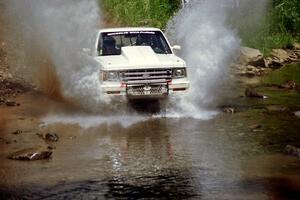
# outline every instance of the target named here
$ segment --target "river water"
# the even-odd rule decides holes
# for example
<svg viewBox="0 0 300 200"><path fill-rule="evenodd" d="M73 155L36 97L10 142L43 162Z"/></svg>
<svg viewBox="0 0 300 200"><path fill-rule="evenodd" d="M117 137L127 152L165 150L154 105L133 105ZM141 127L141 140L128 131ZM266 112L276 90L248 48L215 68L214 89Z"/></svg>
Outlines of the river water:
<svg viewBox="0 0 300 200"><path fill-rule="evenodd" d="M264 106L273 105L275 101L250 100L242 98L231 99L239 112L232 114L220 113L211 119L205 120L190 118L174 118L162 117L151 113L125 114L119 118L98 116L84 113L70 109L66 110L65 106L37 94L27 94L17 98L23 105L13 108L2 108L0 112L6 112L7 121L1 129L3 133L1 139L15 141L8 144L1 141L0 145L1 149L0 157L1 161L0 182L1 199L140 199L292 199L297 199L300 195L300 162L298 158L286 155L282 153L286 144L299 145L300 138L298 132L300 119L285 113L268 113ZM47 160L27 162L10 160L5 158L12 152L24 147L51 145L54 147L52 159ZM57 143L47 144L35 134L48 132L55 132L61 137ZM17 129L23 130L23 134L17 135L10 134ZM253 129L252 126L260 123L261 128ZM272 96L274 92L272 88L267 93Z"/></svg>

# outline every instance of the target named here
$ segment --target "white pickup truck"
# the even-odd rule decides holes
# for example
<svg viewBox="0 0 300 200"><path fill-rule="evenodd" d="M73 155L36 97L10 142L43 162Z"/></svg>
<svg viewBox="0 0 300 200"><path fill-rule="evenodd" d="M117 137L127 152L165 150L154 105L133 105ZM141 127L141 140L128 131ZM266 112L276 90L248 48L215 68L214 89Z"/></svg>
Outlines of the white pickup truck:
<svg viewBox="0 0 300 200"><path fill-rule="evenodd" d="M157 99L165 97L173 93L181 93L186 91L190 85L187 76L186 63L174 54L173 50L180 49L180 45L171 47L168 41L160 29L154 28L112 28L110 29L101 29L98 33L96 44L97 54L95 59L99 64L101 68L100 75L101 87L106 95L115 96L125 96L130 99L145 98Z"/></svg>

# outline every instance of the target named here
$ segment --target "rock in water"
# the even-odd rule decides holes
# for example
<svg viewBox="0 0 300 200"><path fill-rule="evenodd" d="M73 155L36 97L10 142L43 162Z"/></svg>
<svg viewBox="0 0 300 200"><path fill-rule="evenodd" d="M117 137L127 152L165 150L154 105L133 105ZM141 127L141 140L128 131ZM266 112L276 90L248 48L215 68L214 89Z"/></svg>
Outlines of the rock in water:
<svg viewBox="0 0 300 200"><path fill-rule="evenodd" d="M40 148L30 148L22 150L13 153L7 158L14 160L20 160L29 161L38 160L47 159L51 157L52 153L52 151L46 149Z"/></svg>
<svg viewBox="0 0 300 200"><path fill-rule="evenodd" d="M254 88L246 88L245 92L245 96L251 98L266 98L266 96L262 95L257 92L256 91Z"/></svg>
<svg viewBox="0 0 300 200"><path fill-rule="evenodd" d="M296 88L296 83L294 81L290 80L291 81L288 81L285 83L279 86L281 88L288 89L292 89Z"/></svg>
<svg viewBox="0 0 300 200"><path fill-rule="evenodd" d="M233 113L231 114L235 113L235 109L231 107L225 107L223 110L223 112L228 113Z"/></svg>
<svg viewBox="0 0 300 200"><path fill-rule="evenodd" d="M259 124L255 124L248 127L253 130L257 129L261 129L262 127L263 126Z"/></svg>
<svg viewBox="0 0 300 200"><path fill-rule="evenodd" d="M300 149L291 145L287 145L284 150L285 153L289 155L299 157L300 159Z"/></svg>
<svg viewBox="0 0 300 200"><path fill-rule="evenodd" d="M48 133L44 135L44 139L47 141L52 142L57 142L59 140L59 136L55 133Z"/></svg>
<svg viewBox="0 0 300 200"><path fill-rule="evenodd" d="M6 101L6 106L12 107L15 106L20 106L20 104L13 101Z"/></svg>
<svg viewBox="0 0 300 200"><path fill-rule="evenodd" d="M300 118L300 111L297 111L295 112L294 113L295 116Z"/></svg>
<svg viewBox="0 0 300 200"><path fill-rule="evenodd" d="M12 133L12 134L17 135L21 134L22 133L24 132L21 130L17 130L13 132Z"/></svg>

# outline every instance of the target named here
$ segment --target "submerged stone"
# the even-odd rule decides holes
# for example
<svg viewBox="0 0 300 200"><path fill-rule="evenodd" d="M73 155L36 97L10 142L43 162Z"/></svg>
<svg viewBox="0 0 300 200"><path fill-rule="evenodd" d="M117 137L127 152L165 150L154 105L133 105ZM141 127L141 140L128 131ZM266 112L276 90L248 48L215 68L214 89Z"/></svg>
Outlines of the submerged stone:
<svg viewBox="0 0 300 200"><path fill-rule="evenodd" d="M267 97L263 95L258 93L254 88L246 88L245 92L245 96L249 98L265 98Z"/></svg>
<svg viewBox="0 0 300 200"><path fill-rule="evenodd" d="M225 107L223 110L223 112L228 113L235 113L235 109L231 107Z"/></svg>
<svg viewBox="0 0 300 200"><path fill-rule="evenodd" d="M38 160L47 159L51 157L52 153L52 151L46 149L40 148L27 148L29 149L25 149L15 152L8 156L9 159L16 160L20 160L29 161Z"/></svg>
<svg viewBox="0 0 300 200"><path fill-rule="evenodd" d="M16 106L20 106L20 104L16 102L12 101L6 101L6 106L12 107Z"/></svg>
<svg viewBox="0 0 300 200"><path fill-rule="evenodd" d="M47 141L52 142L57 142L59 140L59 136L55 133L48 133L44 135L44 139Z"/></svg>
<svg viewBox="0 0 300 200"><path fill-rule="evenodd" d="M296 88L296 83L294 81L290 80L291 81L288 81L285 83L279 86L281 88L288 89L292 89Z"/></svg>
<svg viewBox="0 0 300 200"><path fill-rule="evenodd" d="M21 130L17 130L13 132L12 133L12 134L17 135L21 134L22 133L24 132Z"/></svg>
<svg viewBox="0 0 300 200"><path fill-rule="evenodd" d="M295 112L294 113L295 116L300 118L300 111L297 111Z"/></svg>
<svg viewBox="0 0 300 200"><path fill-rule="evenodd" d="M58 134L54 133L50 133L52 132L44 134L41 133L37 133L37 135L45 140L45 141L50 142L56 142L60 139L59 138Z"/></svg>
<svg viewBox="0 0 300 200"><path fill-rule="evenodd" d="M285 153L289 155L299 157L300 159L300 148L294 147L296 146L288 145L287 145L284 150Z"/></svg>

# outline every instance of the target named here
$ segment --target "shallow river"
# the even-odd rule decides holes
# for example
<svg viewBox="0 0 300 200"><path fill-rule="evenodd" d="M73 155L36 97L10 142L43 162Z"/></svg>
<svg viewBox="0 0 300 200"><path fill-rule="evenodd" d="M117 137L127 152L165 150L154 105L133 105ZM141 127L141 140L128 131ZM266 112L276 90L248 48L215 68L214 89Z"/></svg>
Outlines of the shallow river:
<svg viewBox="0 0 300 200"><path fill-rule="evenodd" d="M286 155L282 152L286 144L299 145L300 137L297 131L300 127L300 120L288 114L269 114L262 108L267 102L241 99L236 105L240 110L235 114L220 113L210 120L204 120L188 118L169 118L153 116L147 114L131 116L127 115L116 117L101 117L94 115L69 113L59 114L60 106L36 94L30 94L17 98L22 103L20 107L10 108L2 108L0 112L5 113L6 119L0 128L2 133L0 160L1 161L0 184L0 199L141 199L300 199L300 162L298 158ZM10 160L6 158L13 151L27 147L32 147L38 145L51 145L55 147L52 158L48 160L26 162ZM49 131L57 133L60 137L57 143L47 144L35 133L44 133ZM24 131L19 135L10 134L18 128ZM253 128L256 124L261 125L257 129ZM7 144L4 140L15 141ZM252 103L253 107L244 107Z"/></svg>

